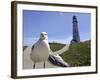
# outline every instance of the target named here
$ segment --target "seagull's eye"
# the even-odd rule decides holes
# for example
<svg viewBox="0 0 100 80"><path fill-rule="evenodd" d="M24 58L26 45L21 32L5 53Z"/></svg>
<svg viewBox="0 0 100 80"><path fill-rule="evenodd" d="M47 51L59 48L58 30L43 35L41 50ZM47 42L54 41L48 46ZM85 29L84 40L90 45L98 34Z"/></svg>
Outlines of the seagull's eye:
<svg viewBox="0 0 100 80"><path fill-rule="evenodd" d="M44 37L44 34L41 34L42 37Z"/></svg>

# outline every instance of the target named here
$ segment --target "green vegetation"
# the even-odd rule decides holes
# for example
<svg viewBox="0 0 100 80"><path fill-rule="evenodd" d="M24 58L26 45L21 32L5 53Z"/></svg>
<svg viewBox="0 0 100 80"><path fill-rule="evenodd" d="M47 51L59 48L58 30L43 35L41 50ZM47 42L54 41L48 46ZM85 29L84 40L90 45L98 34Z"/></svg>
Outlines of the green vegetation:
<svg viewBox="0 0 100 80"><path fill-rule="evenodd" d="M50 48L52 51L56 51L64 47L65 45L66 44L54 43L49 43L50 47Z"/></svg>
<svg viewBox="0 0 100 80"><path fill-rule="evenodd" d="M90 47L90 41L85 41L87 42L83 42L76 44L70 45L69 50L61 54L60 56L67 62L72 66L90 66L91 62L90 63L91 59L91 57L90 50L91 52ZM56 51L62 48L64 47L62 46L66 46L64 44L54 43L50 43L50 46L52 51Z"/></svg>

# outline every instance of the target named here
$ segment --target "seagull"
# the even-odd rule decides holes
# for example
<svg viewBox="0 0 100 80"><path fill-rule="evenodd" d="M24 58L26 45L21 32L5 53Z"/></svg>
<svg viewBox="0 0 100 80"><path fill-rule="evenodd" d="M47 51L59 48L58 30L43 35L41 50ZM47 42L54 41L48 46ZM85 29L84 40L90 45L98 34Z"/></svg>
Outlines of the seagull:
<svg viewBox="0 0 100 80"><path fill-rule="evenodd" d="M46 32L41 32L39 40L32 46L31 52L30 56L32 61L34 62L33 66L34 70L36 66L36 63L41 62L43 62L43 66L45 69L45 62L47 61L53 65L59 66L62 67L67 67L70 65L64 61L59 55L60 54L68 50L69 46L68 45L61 49L55 52L51 52L53 51L51 50L48 42L48 37Z"/></svg>
<svg viewBox="0 0 100 80"><path fill-rule="evenodd" d="M31 59L34 63L33 68L35 68L35 64L38 62L43 62L43 66L45 69L45 60L46 62L49 56L50 48L50 47L48 43L48 37L46 32L41 32L39 40L32 46L31 52L30 57L31 55Z"/></svg>

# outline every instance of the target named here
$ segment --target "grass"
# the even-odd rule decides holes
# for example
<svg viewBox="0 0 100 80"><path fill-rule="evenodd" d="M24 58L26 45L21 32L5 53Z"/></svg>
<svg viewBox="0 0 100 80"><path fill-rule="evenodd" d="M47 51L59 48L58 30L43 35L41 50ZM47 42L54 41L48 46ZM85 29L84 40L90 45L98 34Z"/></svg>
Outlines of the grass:
<svg viewBox="0 0 100 80"><path fill-rule="evenodd" d="M49 43L50 47L50 48L52 51L56 51L64 47L65 45L66 44L54 43Z"/></svg>
<svg viewBox="0 0 100 80"><path fill-rule="evenodd" d="M60 56L67 62L72 66L90 66L91 62L90 63L91 59L91 56L90 51L91 51L89 46L91 45L88 44L87 46L87 42L82 42L81 43L70 45L69 50L61 54ZM60 49L64 46L66 46L64 44L54 43L50 43L50 46L52 51L56 51ZM90 41L88 42L89 43L90 43Z"/></svg>

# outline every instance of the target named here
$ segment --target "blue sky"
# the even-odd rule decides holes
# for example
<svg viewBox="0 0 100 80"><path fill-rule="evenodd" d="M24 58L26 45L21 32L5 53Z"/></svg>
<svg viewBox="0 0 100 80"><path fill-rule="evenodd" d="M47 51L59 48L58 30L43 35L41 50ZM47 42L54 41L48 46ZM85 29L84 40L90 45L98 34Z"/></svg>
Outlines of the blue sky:
<svg viewBox="0 0 100 80"><path fill-rule="evenodd" d="M57 12L47 11L49 12L45 11L39 11L27 10L23 10L23 39L24 45L28 45L33 44L38 40L41 32L47 32L49 39L48 37L49 42L58 42L63 43L67 44L65 43L70 43L70 42L72 39L72 17L75 15L76 16L78 21L78 25L80 36L81 41L89 40L90 39L90 35L91 29L90 30L91 24L91 14L87 13L81 13L65 12Z"/></svg>

